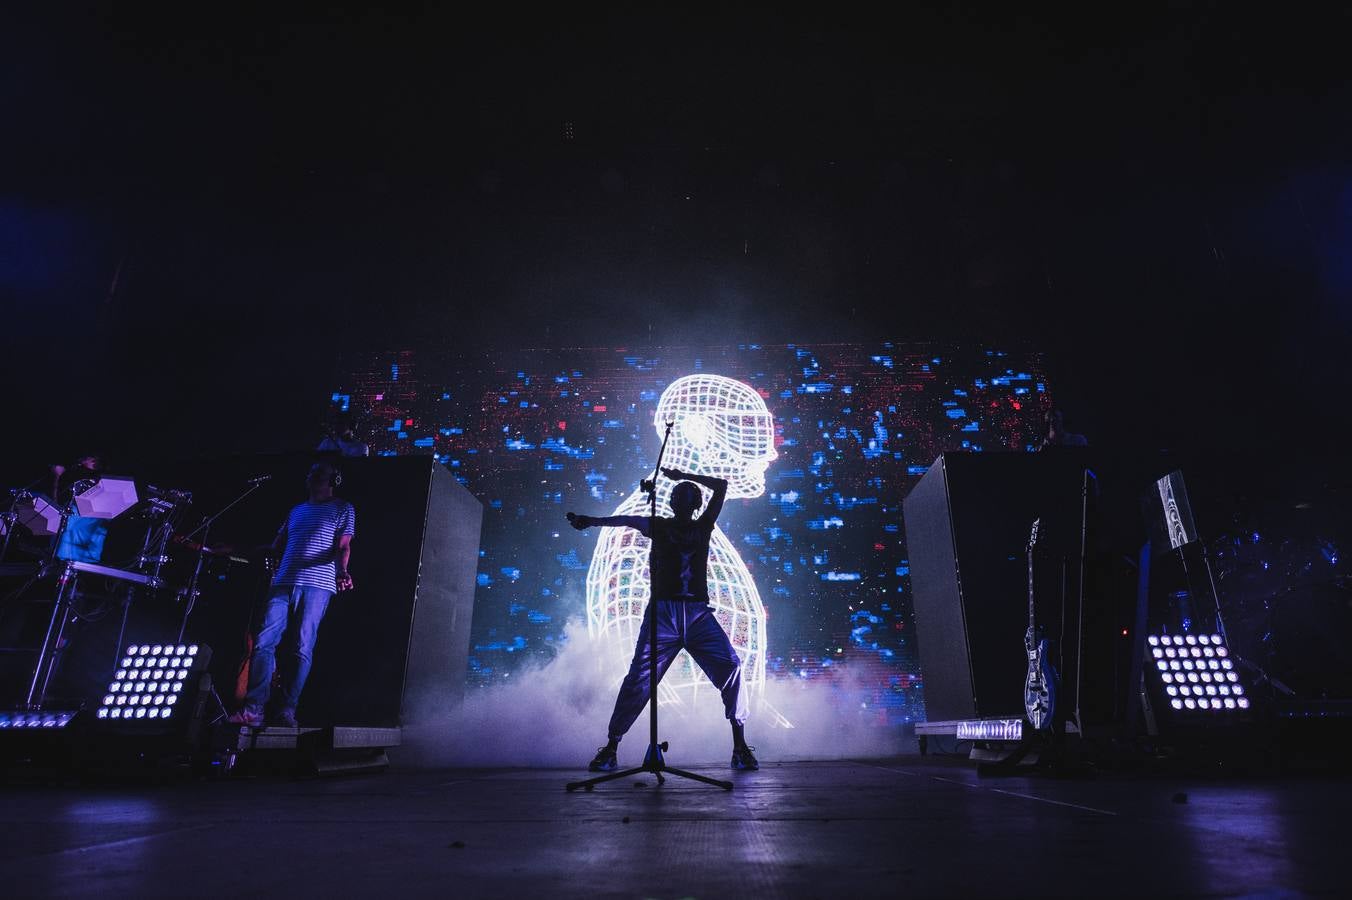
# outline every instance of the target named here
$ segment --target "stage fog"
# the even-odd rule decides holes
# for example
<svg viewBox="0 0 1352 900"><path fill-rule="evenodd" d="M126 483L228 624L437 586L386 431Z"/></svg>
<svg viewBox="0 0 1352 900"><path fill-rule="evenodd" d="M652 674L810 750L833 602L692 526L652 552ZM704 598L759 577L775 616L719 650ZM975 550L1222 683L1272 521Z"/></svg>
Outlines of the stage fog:
<svg viewBox="0 0 1352 900"><path fill-rule="evenodd" d="M665 390L682 377L746 392L740 406L694 410L678 441L683 466L722 462L733 485L713 548L726 582L714 604L742 660L752 698L748 736L771 759L859 756L896 753L910 725L925 718L923 675L919 669L900 501L937 455L947 450L1031 450L1050 399L1038 356L999 349L884 344L747 346L713 349L532 351L482 358L436 359L400 352L353 361L349 379L331 394L334 426L353 428L377 455L429 454L445 465L485 506L465 704L451 721L420 727L414 741L428 763L579 764L602 742L615 693L632 651L637 615L597 573L619 549L612 538L567 528L565 511L599 516L636 508L638 482L650 476L661 442L659 405ZM729 739L717 693L678 660L663 687L663 734L683 762L725 761ZM638 762L647 736L636 727L621 748L621 762Z"/></svg>

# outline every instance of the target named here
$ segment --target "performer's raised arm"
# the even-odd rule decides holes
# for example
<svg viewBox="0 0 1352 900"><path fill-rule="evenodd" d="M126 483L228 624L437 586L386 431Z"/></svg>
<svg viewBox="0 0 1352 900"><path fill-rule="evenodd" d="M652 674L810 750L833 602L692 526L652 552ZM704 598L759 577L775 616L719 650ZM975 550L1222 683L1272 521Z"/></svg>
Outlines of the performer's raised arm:
<svg viewBox="0 0 1352 900"><path fill-rule="evenodd" d="M579 515L569 512L566 517L572 527L578 530L583 530L589 527L629 527L637 530L648 537L648 516L635 516L619 515L603 517L595 517L583 515Z"/></svg>
<svg viewBox="0 0 1352 900"><path fill-rule="evenodd" d="M674 481L690 481L712 490L713 494L698 521L704 524L712 525L720 513L725 499L729 484L727 480L707 475L686 473L676 469L663 467L662 472L666 477Z"/></svg>

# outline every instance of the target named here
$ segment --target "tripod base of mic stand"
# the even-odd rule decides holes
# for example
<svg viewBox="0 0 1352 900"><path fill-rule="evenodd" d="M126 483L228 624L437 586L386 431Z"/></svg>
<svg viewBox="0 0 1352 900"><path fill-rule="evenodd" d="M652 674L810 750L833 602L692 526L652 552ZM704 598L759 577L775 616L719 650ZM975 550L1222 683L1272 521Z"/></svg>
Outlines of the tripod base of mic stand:
<svg viewBox="0 0 1352 900"><path fill-rule="evenodd" d="M679 769L666 766L662 753L666 746L665 742L655 746L650 744L642 765L631 769L609 773L589 779L569 783L565 786L567 791L571 792L579 788L590 791L598 784L643 773L651 773L656 776L659 786L665 783L664 773L674 775L731 791L735 785L730 781L720 780Z"/></svg>

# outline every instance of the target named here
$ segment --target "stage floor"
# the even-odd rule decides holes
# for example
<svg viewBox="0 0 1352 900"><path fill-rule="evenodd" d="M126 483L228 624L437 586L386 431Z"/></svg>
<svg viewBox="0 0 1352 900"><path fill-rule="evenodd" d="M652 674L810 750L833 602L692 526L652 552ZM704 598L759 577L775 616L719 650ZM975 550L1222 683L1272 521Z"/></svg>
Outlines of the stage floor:
<svg viewBox="0 0 1352 900"><path fill-rule="evenodd" d="M248 779L152 785L4 786L0 810L5 896L190 896L720 897L1229 895L1347 893L1346 811L1352 804L1352 779L1335 777L1228 779L1115 775L1073 781L1031 777L981 778L965 760L909 757L878 761L767 764L759 773L735 773L732 794L674 777L659 789L651 776L605 784L590 793L563 791L578 771L494 770L403 771L325 780ZM726 778L725 769L699 770Z"/></svg>

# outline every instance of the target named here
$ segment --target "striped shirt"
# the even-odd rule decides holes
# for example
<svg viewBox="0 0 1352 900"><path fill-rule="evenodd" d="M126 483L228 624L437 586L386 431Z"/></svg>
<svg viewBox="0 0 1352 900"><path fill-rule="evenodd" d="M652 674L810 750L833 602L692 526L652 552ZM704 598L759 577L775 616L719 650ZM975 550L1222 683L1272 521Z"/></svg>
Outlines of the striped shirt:
<svg viewBox="0 0 1352 900"><path fill-rule="evenodd" d="M336 572L333 550L337 537L355 534L355 511L351 503L336 498L329 501L317 503L308 501L297 505L290 513L284 526L287 537L286 547L272 583L276 586L306 586L320 588L333 593L337 593Z"/></svg>

